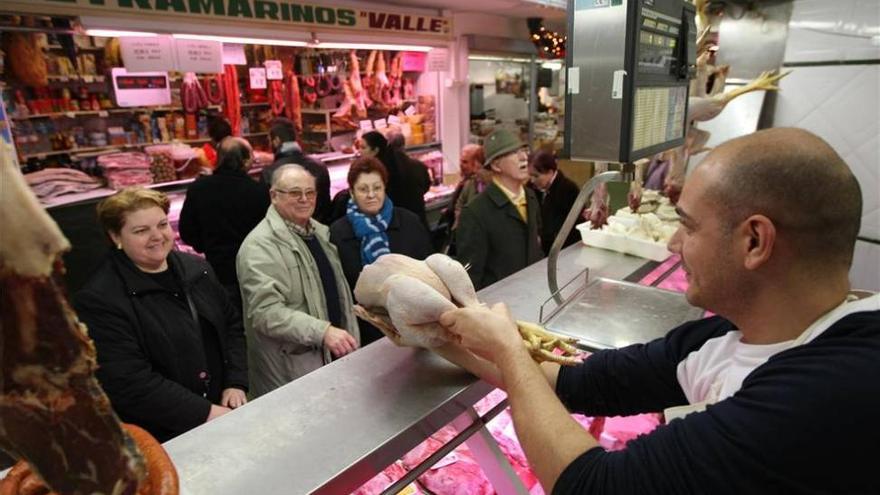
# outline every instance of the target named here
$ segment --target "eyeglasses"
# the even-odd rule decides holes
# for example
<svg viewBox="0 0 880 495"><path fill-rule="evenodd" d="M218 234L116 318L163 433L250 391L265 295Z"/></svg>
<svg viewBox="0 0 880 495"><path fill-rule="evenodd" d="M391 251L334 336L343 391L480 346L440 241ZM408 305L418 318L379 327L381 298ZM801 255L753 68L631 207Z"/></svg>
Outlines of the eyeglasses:
<svg viewBox="0 0 880 495"><path fill-rule="evenodd" d="M287 195L298 201L305 199L311 201L315 199L317 194L316 190L312 189L304 190L298 189L287 190L276 188L272 190L277 193Z"/></svg>
<svg viewBox="0 0 880 495"><path fill-rule="evenodd" d="M378 184L371 187L369 186L359 186L355 188L355 192L361 195L367 195L371 193L375 194L379 194L385 190L385 186L382 184Z"/></svg>

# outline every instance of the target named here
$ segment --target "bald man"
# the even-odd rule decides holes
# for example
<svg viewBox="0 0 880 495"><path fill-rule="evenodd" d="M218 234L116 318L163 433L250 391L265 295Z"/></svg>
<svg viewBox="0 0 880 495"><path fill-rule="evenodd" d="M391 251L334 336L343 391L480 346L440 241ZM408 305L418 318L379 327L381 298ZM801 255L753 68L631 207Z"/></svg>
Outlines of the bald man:
<svg viewBox="0 0 880 495"><path fill-rule="evenodd" d="M861 216L861 189L848 167L827 143L803 129L770 129L732 140L716 148L686 182L678 207L683 222L668 248L680 256L689 282L687 300L720 315L684 324L654 342L594 353L581 366L561 368L554 364L536 365L525 351L515 325L505 307L457 309L443 315L440 322L462 338L462 347L448 345L437 352L507 391L517 433L533 469L547 491L556 494L757 494L880 493L876 452L870 451L880 443L880 294L858 301L850 301L848 275ZM664 410L667 424L628 443L626 450L606 453L570 416L570 412L604 416L627 415Z"/></svg>

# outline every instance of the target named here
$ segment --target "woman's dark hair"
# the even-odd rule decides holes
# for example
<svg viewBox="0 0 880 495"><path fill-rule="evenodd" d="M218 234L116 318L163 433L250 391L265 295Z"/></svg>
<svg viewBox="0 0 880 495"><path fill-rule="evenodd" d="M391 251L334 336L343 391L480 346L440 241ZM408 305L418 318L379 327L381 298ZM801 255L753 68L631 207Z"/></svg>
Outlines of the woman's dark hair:
<svg viewBox="0 0 880 495"><path fill-rule="evenodd" d="M223 141L219 148L217 158L216 170L246 170L248 161L251 157L252 152L249 143L241 138L230 138Z"/></svg>
<svg viewBox="0 0 880 495"><path fill-rule="evenodd" d="M220 143L225 138L232 135L232 129L230 124L226 118L221 116L215 116L209 120L208 127L208 135L214 143Z"/></svg>
<svg viewBox="0 0 880 495"><path fill-rule="evenodd" d="M361 139L371 148L378 150L378 156L388 151L388 142L384 135L377 131L371 131L364 134Z"/></svg>
<svg viewBox="0 0 880 495"><path fill-rule="evenodd" d="M533 154L528 164L538 173L546 173L558 170L558 166L555 155L551 152L543 150L540 150Z"/></svg>
<svg viewBox="0 0 880 495"><path fill-rule="evenodd" d="M380 161L375 158L369 157L362 157L355 160L350 167L347 178L348 184L350 189L354 189L354 184L361 175L367 173L378 173L381 177L383 184L388 185L388 173L386 168Z"/></svg>

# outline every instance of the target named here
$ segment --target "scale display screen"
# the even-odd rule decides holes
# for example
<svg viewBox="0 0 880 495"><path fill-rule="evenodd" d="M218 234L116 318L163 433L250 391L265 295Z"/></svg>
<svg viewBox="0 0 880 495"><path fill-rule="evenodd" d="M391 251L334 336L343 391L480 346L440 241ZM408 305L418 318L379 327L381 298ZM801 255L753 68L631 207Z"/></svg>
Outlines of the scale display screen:
<svg viewBox="0 0 880 495"><path fill-rule="evenodd" d="M113 68L111 72L115 95L118 106L123 107L170 105L171 101L170 84L167 72L147 72L129 73L123 68Z"/></svg>
<svg viewBox="0 0 880 495"><path fill-rule="evenodd" d="M687 87L679 86L675 87L636 87L635 95L632 134L632 151L634 152L679 139L684 138L684 126L687 97Z"/></svg>

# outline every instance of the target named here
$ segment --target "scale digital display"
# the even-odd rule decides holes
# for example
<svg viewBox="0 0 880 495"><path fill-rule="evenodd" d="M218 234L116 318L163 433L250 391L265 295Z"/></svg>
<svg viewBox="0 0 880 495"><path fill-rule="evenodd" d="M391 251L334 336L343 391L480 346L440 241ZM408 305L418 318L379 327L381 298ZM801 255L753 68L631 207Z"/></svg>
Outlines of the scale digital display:
<svg viewBox="0 0 880 495"><path fill-rule="evenodd" d="M170 105L171 101L170 82L167 72L147 72L129 73L123 68L112 68L112 78L115 96L118 106L123 107Z"/></svg>
<svg viewBox="0 0 880 495"><path fill-rule="evenodd" d="M116 87L119 89L131 90L136 89L163 89L168 88L168 80L167 76L140 76L129 75L125 76L119 76L116 80Z"/></svg>

